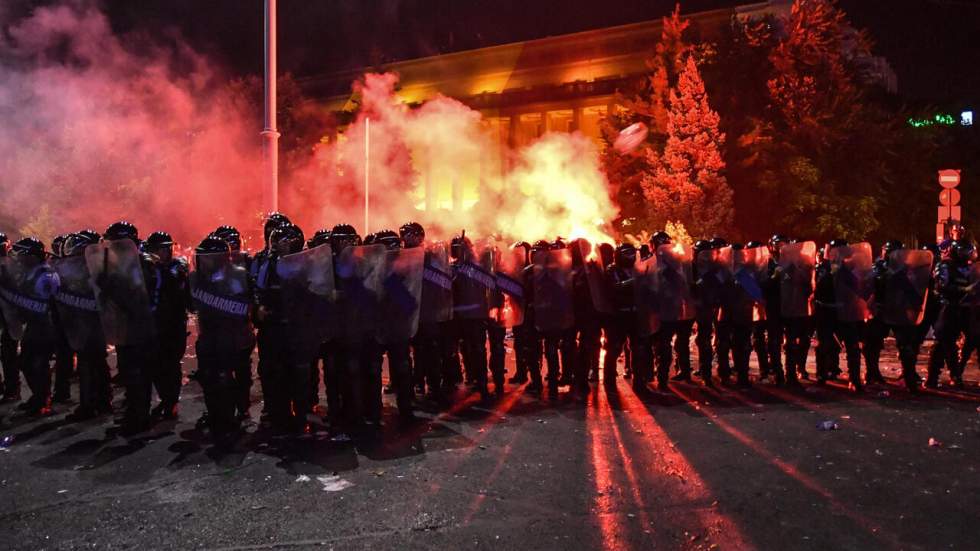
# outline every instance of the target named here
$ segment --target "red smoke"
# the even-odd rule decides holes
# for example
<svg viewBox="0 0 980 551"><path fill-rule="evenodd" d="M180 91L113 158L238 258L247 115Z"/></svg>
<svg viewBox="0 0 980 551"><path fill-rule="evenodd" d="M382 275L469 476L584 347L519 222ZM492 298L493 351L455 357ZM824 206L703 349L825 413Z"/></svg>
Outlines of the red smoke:
<svg viewBox="0 0 980 551"><path fill-rule="evenodd" d="M132 220L144 234L164 228L180 240L196 239L219 223L254 225L259 207L255 194L260 162L257 130L243 126L246 119L225 86L226 81L205 60L190 50L172 52L156 49L150 55L132 53L110 30L107 19L93 7L73 4L36 9L28 20L2 23L8 35L0 35L0 148L5 153L0 160L0 229L14 234L35 233L48 240L54 234L90 227L100 231L117 218Z"/></svg>

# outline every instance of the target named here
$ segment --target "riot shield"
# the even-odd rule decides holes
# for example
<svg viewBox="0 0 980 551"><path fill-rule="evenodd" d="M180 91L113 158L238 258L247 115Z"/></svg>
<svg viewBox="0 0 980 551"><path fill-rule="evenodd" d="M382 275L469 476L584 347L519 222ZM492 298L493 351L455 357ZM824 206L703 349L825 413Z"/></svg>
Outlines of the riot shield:
<svg viewBox="0 0 980 551"><path fill-rule="evenodd" d="M816 244L811 241L797 243L792 243L784 245L780 252L779 267L783 270L780 282L781 315L786 318L808 317L812 312L811 300L814 289L814 272L816 261Z"/></svg>
<svg viewBox="0 0 980 551"><path fill-rule="evenodd" d="M346 247L336 259L336 284L339 292L341 321L338 327L340 338L349 343L357 343L376 337L381 323L380 310L383 292L383 281L388 250L382 245Z"/></svg>
<svg viewBox="0 0 980 551"><path fill-rule="evenodd" d="M894 251L888 257L888 265L886 277L884 317L885 323L898 326L914 326L919 324L922 320L931 274L933 257L930 251L903 249Z"/></svg>
<svg viewBox="0 0 980 551"><path fill-rule="evenodd" d="M503 295L503 303L492 318L503 326L509 328L520 326L523 322L526 302L525 291L522 281L522 274L526 260L526 253L523 247L501 250L495 273L497 290Z"/></svg>
<svg viewBox="0 0 980 551"><path fill-rule="evenodd" d="M448 250L445 243L438 242L429 245L425 252L425 262L423 271L422 294L420 312L420 323L437 323L452 320L453 306L452 272L448 259Z"/></svg>
<svg viewBox="0 0 980 551"><path fill-rule="evenodd" d="M659 309L660 310L658 287L659 281L659 273L657 263L657 255L652 255L644 259L637 259L635 267L635 278L633 287L635 299L638 332L641 337L647 337L657 332L660 327Z"/></svg>
<svg viewBox="0 0 980 551"><path fill-rule="evenodd" d="M839 320L843 322L862 322L870 318L869 301L873 292L873 263L872 250L870 244L865 242L842 247L828 248L825 257L835 269L833 280Z"/></svg>
<svg viewBox="0 0 980 551"><path fill-rule="evenodd" d="M383 293L380 308L381 318L383 322L380 326L380 341L387 344L407 342L415 336L419 322L425 252L422 248L388 250L382 282Z"/></svg>
<svg viewBox="0 0 980 551"><path fill-rule="evenodd" d="M684 321L694 319L695 315L695 306L692 292L693 276L693 251L679 243L662 245L657 249L657 267L659 272L658 291L659 319L663 321Z"/></svg>
<svg viewBox="0 0 980 551"><path fill-rule="evenodd" d="M252 300L247 272L238 264L235 256L224 253L215 254L197 254L194 258L194 269L189 277L191 292L199 318L227 318L243 320L248 318Z"/></svg>
<svg viewBox="0 0 980 551"><path fill-rule="evenodd" d="M534 253L532 260L533 266L532 277L535 319L536 329L546 333L566 330L574 326L574 312L572 290L572 255L570 249L559 249Z"/></svg>
<svg viewBox="0 0 980 551"><path fill-rule="evenodd" d="M81 255L54 259L51 264L59 276L60 282L59 292L54 297L60 323L69 344L74 351L82 351L91 338L97 334L101 340L101 330L97 302L93 291L85 257Z"/></svg>
<svg viewBox="0 0 980 551"><path fill-rule="evenodd" d="M740 290L746 306L751 302L751 320L756 321L765 320L765 303L763 285L768 276L767 272L770 255L768 248L764 247L756 247L749 249L743 249L734 252L734 263L735 271L733 276L737 290Z"/></svg>
<svg viewBox="0 0 980 551"><path fill-rule="evenodd" d="M964 305L968 307L969 311L968 318L969 334L975 338L980 337L980 288L980 284L971 292L967 295L963 301ZM974 285L980 282L980 263L974 262L971 267L969 278L970 285Z"/></svg>
<svg viewBox="0 0 980 551"><path fill-rule="evenodd" d="M22 340L32 310L46 309L48 305L39 303L25 294L27 283L27 275L22 265L16 258L10 256L0 257L0 310L3 314L9 336L15 340Z"/></svg>
<svg viewBox="0 0 980 551"><path fill-rule="evenodd" d="M291 346L301 358L314 359L322 343L336 336L337 320L335 288L332 251L329 245L320 246L297 253L281 257L276 265L276 273L280 277L283 309L290 328Z"/></svg>
<svg viewBox="0 0 980 551"><path fill-rule="evenodd" d="M464 259L457 261L454 267L454 318L461 319L489 319L491 294L496 288L496 282L493 272L492 257L484 251L468 250L465 255Z"/></svg>
<svg viewBox="0 0 980 551"><path fill-rule="evenodd" d="M155 331L148 293L145 284L140 254L135 243L127 239L102 242L85 248L85 258L99 310L99 314L107 343L118 346L132 346L144 344L151 341Z"/></svg>
<svg viewBox="0 0 980 551"><path fill-rule="evenodd" d="M615 309L612 302L611 293L606 281L597 250L593 249L592 245L584 239L578 239L578 243L584 263L585 274L593 306L597 312L605 314L612 313Z"/></svg>

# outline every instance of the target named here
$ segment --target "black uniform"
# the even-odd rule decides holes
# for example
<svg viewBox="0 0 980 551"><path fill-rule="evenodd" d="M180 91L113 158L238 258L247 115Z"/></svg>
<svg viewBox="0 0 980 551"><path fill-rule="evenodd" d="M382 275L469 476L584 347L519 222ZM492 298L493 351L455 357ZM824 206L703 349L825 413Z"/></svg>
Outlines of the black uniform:
<svg viewBox="0 0 980 551"><path fill-rule="evenodd" d="M173 259L164 262L158 261L153 263L156 272L155 287L151 288L151 301L155 306L154 315L159 343L159 356L153 380L153 384L160 399L160 403L156 410L165 416L172 416L179 401L182 382L182 360L186 351L187 339L187 314L191 299L188 277L188 267L185 259Z"/></svg>
<svg viewBox="0 0 980 551"><path fill-rule="evenodd" d="M959 385L963 374L960 370L961 364L959 360L958 340L967 330L968 308L962 304L966 293L964 288L969 284L968 277L969 266L967 262L952 259L940 261L935 270L935 283L941 306L935 326L936 341L930 358L926 385L933 387L937 385L940 373L944 366L949 370L951 380Z"/></svg>

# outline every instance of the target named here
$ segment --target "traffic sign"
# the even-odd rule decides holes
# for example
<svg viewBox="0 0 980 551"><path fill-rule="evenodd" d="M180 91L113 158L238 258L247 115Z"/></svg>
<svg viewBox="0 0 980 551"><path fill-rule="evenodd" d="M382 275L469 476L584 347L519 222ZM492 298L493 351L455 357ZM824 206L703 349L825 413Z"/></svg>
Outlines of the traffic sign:
<svg viewBox="0 0 980 551"><path fill-rule="evenodd" d="M957 189L953 188L945 189L939 193L939 200L940 204L945 206L958 205L960 200L960 193Z"/></svg>
<svg viewBox="0 0 980 551"><path fill-rule="evenodd" d="M940 186L947 189L955 188L960 184L960 170L950 169L938 171L938 178Z"/></svg>

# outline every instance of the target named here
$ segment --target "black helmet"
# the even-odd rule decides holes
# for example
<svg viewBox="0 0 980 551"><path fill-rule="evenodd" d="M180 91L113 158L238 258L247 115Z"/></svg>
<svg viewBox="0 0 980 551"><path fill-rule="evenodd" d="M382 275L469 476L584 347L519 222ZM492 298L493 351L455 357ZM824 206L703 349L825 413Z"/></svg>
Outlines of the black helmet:
<svg viewBox="0 0 980 551"><path fill-rule="evenodd" d="M970 241L953 241L950 247L953 258L958 261L963 262L968 261L974 257L976 253L976 248Z"/></svg>
<svg viewBox="0 0 980 551"><path fill-rule="evenodd" d="M375 235L375 240L376 242L384 245L387 249L391 250L401 248L402 243L399 234L389 229L379 231Z"/></svg>
<svg viewBox="0 0 980 551"><path fill-rule="evenodd" d="M723 248L729 245L729 242L725 238L717 236L713 236L710 241L710 247L713 249L718 249Z"/></svg>
<svg viewBox="0 0 980 551"><path fill-rule="evenodd" d="M281 225L291 223L290 219L285 215L279 212L272 212L267 215L263 228L265 241L269 242L272 232Z"/></svg>
<svg viewBox="0 0 980 551"><path fill-rule="evenodd" d="M410 248L419 246L425 241L425 231L422 225L413 221L402 225L399 229L399 234L403 241L406 248Z"/></svg>
<svg viewBox="0 0 980 551"><path fill-rule="evenodd" d="M52 241L51 245L51 249L52 255L59 257L63 255L63 246L68 236L67 234L62 234L55 237Z"/></svg>
<svg viewBox="0 0 980 551"><path fill-rule="evenodd" d="M672 243L672 238L667 232L663 231L657 231L652 235L650 239L650 243L654 249L658 248L663 245Z"/></svg>
<svg viewBox="0 0 980 551"><path fill-rule="evenodd" d="M711 241L702 239L695 242L694 247L694 252L699 252L712 249Z"/></svg>
<svg viewBox="0 0 980 551"><path fill-rule="evenodd" d="M221 225L211 234L224 240L228 244L231 251L236 252L240 251L242 243L241 238L241 234L236 227L228 225Z"/></svg>
<svg viewBox="0 0 980 551"><path fill-rule="evenodd" d="M305 238L301 229L296 225L287 222L282 224L274 230L270 236L270 245L276 245L285 244L287 251L280 254L293 254L301 251L305 242Z"/></svg>
<svg viewBox="0 0 980 551"><path fill-rule="evenodd" d="M612 244L608 243L600 243L598 246L598 255L603 267L610 265L614 260L614 256L615 250Z"/></svg>
<svg viewBox="0 0 980 551"><path fill-rule="evenodd" d="M311 249L328 243L331 235L330 231L324 228L317 230L311 238L307 242L307 248Z"/></svg>
<svg viewBox="0 0 980 551"><path fill-rule="evenodd" d="M905 248L903 242L899 240L888 240L883 244L882 249L882 256L885 257L889 255L892 251L900 250Z"/></svg>
<svg viewBox="0 0 980 551"><path fill-rule="evenodd" d="M741 250L745 249L745 245L744 244L735 242L737 243L732 243L731 246L733 250Z"/></svg>
<svg viewBox="0 0 980 551"><path fill-rule="evenodd" d="M9 239L5 233L0 232L0 257L6 256L8 250L10 246Z"/></svg>
<svg viewBox="0 0 980 551"><path fill-rule="evenodd" d="M226 240L215 233L213 233L206 236L195 249L195 254L212 254L229 253L231 250L230 246Z"/></svg>
<svg viewBox="0 0 980 551"><path fill-rule="evenodd" d="M366 235L363 240L363 245L372 245L376 244L376 240L377 236L375 233L371 233L367 235Z"/></svg>
<svg viewBox="0 0 980 551"><path fill-rule="evenodd" d="M637 250L631 243L623 243L616 247L614 255L614 260L617 265L629 267L634 265L636 260Z"/></svg>
<svg viewBox="0 0 980 551"><path fill-rule="evenodd" d="M762 242L753 240L746 243L744 248L746 249L750 249L757 248L764 246Z"/></svg>
<svg viewBox="0 0 980 551"><path fill-rule="evenodd" d="M848 240L840 238L836 238L831 240L828 244L828 248L831 249L840 247L844 247L849 245Z"/></svg>
<svg viewBox="0 0 980 551"><path fill-rule="evenodd" d="M21 239L13 244L11 251L15 256L33 256L42 261L46 258L45 246L42 241L41 241L35 237L27 237Z"/></svg>
<svg viewBox="0 0 980 551"><path fill-rule="evenodd" d="M144 242L144 249L148 251L154 251L165 247L169 247L173 245L173 239L169 233L162 231L157 231L150 234Z"/></svg>
<svg viewBox="0 0 980 551"><path fill-rule="evenodd" d="M465 250L472 251L472 243L470 239L465 236L465 230L460 233L462 234L452 237L450 244L450 256L455 259L463 259L463 254Z"/></svg>
<svg viewBox="0 0 980 551"><path fill-rule="evenodd" d="M139 245L139 237L137 227L129 222L125 221L117 221L109 226L103 234L103 238L108 241L128 239Z"/></svg>
<svg viewBox="0 0 980 551"><path fill-rule="evenodd" d="M537 240L531 247L531 252L544 251L551 249L551 244L545 240Z"/></svg>
<svg viewBox="0 0 980 551"><path fill-rule="evenodd" d="M557 237L555 241L552 243L550 248L554 250L564 249L568 247L563 237Z"/></svg>
<svg viewBox="0 0 980 551"><path fill-rule="evenodd" d="M339 254L345 248L349 246L361 245L361 239L354 227L348 224L336 224L330 231L329 242L331 246L333 254Z"/></svg>
<svg viewBox="0 0 980 551"><path fill-rule="evenodd" d="M98 233L93 230L87 229L69 235L62 247L62 252L65 257L81 255L87 246L98 243L100 239Z"/></svg>

